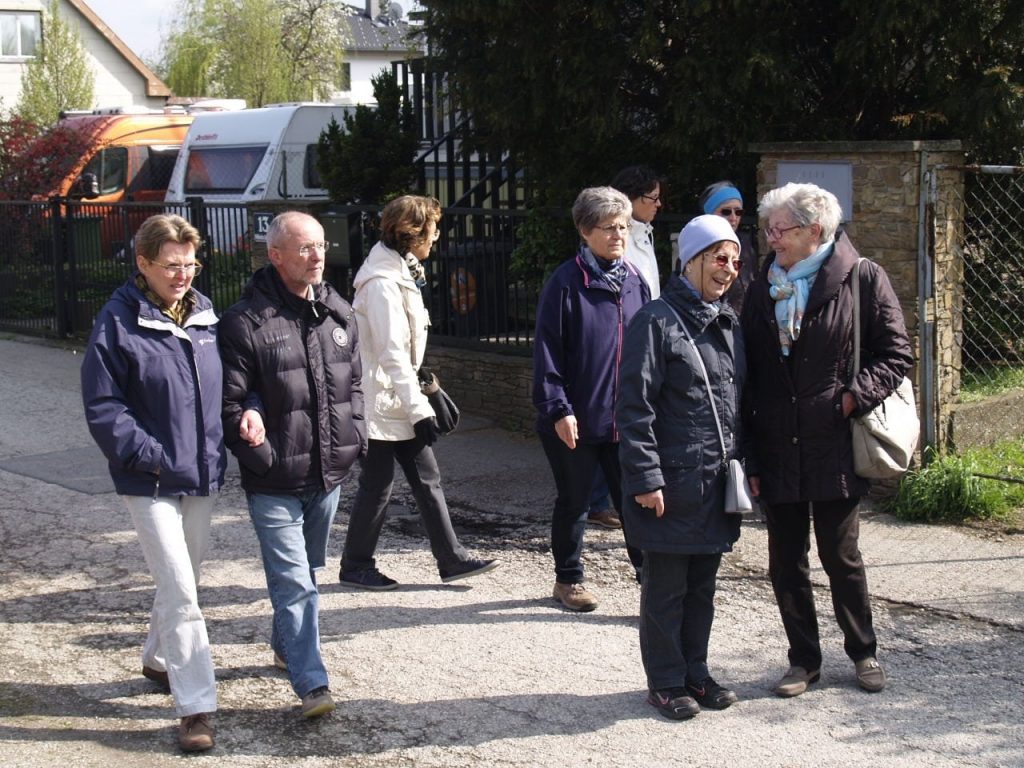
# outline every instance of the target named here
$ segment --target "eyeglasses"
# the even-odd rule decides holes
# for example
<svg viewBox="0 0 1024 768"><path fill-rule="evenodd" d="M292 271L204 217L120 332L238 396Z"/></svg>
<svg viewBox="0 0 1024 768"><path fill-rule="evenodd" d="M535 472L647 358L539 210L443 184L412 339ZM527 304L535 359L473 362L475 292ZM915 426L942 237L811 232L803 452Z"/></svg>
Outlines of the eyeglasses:
<svg viewBox="0 0 1024 768"><path fill-rule="evenodd" d="M594 227L599 230L609 237L615 235L624 236L629 230L629 226L622 224L615 224L611 225Z"/></svg>
<svg viewBox="0 0 1024 768"><path fill-rule="evenodd" d="M735 216L740 217L744 214L744 210L741 208L723 208L718 211L719 215L724 217Z"/></svg>
<svg viewBox="0 0 1024 768"><path fill-rule="evenodd" d="M169 277L175 277L182 274L196 276L200 274L204 266L199 263L194 263L186 265L169 264L161 264L150 259L149 262L159 269L163 270L164 274Z"/></svg>
<svg viewBox="0 0 1024 768"><path fill-rule="evenodd" d="M793 225L793 226L781 228L779 227L769 227L765 229L766 236L770 239L777 240L781 238L783 234L794 229L802 228L806 225Z"/></svg>
<svg viewBox="0 0 1024 768"><path fill-rule="evenodd" d="M641 194L640 197L645 200L653 204L657 204L661 202L660 195L653 195Z"/></svg>
<svg viewBox="0 0 1024 768"><path fill-rule="evenodd" d="M717 266L723 267L727 267L731 265L734 271L739 272L742 265L740 258L732 258L726 254L722 253L715 253L713 254L709 254Z"/></svg>
<svg viewBox="0 0 1024 768"><path fill-rule="evenodd" d="M299 255L306 258L310 257L316 251L326 254L329 249L329 243L322 241L316 241L303 244L296 249Z"/></svg>

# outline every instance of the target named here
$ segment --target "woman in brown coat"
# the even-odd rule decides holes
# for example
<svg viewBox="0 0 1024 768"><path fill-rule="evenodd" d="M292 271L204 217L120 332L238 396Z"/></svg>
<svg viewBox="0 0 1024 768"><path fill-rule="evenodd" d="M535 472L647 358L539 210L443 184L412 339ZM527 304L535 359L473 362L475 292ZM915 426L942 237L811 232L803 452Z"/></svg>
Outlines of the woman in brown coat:
<svg viewBox="0 0 1024 768"><path fill-rule="evenodd" d="M813 518L818 555L829 578L835 615L845 639L845 652L854 662L858 685L867 691L881 691L887 679L876 659L876 644L864 566L858 546L858 503L870 484L854 473L850 418L870 411L892 392L914 362L899 302L882 267L866 260L860 267L863 368L851 379L853 354L853 303L851 274L859 256L845 234L836 235L842 213L835 195L812 184L788 184L765 194L758 207L772 252L748 294L741 319L748 357L747 401L748 431L755 451L748 464L752 489L766 505L771 579L789 643L789 669L773 690L780 696L797 696L820 677L821 650L808 564L810 522Z"/></svg>

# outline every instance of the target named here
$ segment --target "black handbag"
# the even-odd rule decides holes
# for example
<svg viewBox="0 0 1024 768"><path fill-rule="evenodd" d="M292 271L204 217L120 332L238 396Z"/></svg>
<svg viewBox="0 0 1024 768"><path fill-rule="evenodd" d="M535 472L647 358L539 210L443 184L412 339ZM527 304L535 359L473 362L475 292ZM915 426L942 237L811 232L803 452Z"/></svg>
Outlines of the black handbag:
<svg viewBox="0 0 1024 768"><path fill-rule="evenodd" d="M438 428L441 434L450 434L457 428L460 416L460 411L452 399L441 387L439 381L435 375L427 369L421 368L417 373L422 393L426 396L434 411Z"/></svg>

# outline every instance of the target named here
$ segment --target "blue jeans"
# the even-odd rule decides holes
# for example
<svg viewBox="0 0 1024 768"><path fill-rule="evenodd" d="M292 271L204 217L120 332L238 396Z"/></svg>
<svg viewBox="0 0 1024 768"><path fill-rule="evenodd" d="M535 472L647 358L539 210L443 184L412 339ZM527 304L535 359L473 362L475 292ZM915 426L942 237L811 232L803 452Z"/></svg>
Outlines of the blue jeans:
<svg viewBox="0 0 1024 768"><path fill-rule="evenodd" d="M247 494L249 510L259 541L269 594L274 612L271 639L271 647L287 664L291 684L297 695L302 697L319 687L328 685L328 676L321 657L318 623L318 593L314 570L324 567L330 528L339 502L340 486L329 492L321 491L300 495Z"/></svg>

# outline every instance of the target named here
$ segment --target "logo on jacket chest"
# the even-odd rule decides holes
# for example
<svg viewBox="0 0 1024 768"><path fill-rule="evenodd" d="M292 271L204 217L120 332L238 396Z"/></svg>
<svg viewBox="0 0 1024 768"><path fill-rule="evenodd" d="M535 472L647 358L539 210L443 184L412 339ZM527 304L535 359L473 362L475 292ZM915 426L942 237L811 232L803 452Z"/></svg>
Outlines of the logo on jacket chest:
<svg viewBox="0 0 1024 768"><path fill-rule="evenodd" d="M343 348L347 346L349 342L348 336L344 328L338 327L332 331L332 338L334 342L338 347Z"/></svg>

